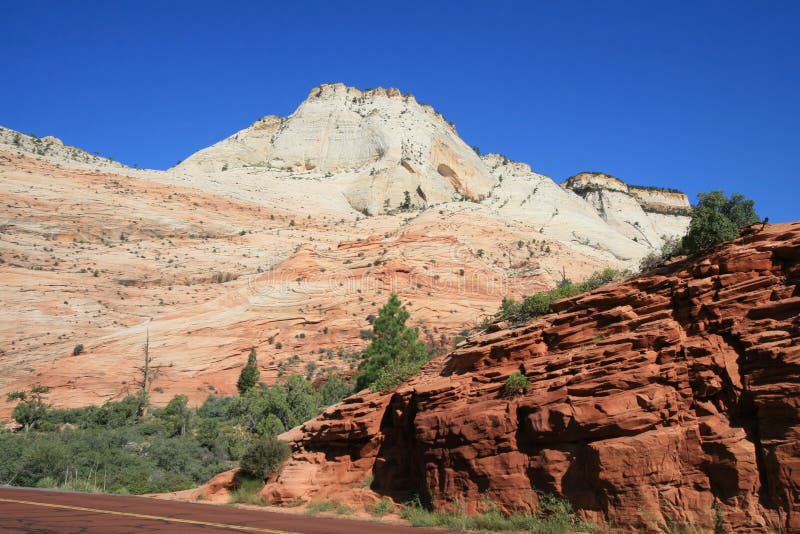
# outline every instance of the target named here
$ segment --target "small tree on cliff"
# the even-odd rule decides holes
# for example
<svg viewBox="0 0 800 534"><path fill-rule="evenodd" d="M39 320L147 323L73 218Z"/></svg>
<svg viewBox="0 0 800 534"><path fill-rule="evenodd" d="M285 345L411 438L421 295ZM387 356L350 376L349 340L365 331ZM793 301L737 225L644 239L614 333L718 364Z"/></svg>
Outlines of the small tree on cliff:
<svg viewBox="0 0 800 534"><path fill-rule="evenodd" d="M371 387L375 389L388 389L413 376L430 357L424 342L418 339L417 330L406 326L406 322L410 316L409 312L403 307L397 295L393 293L380 311L373 324L373 337L371 343L364 352L356 382L356 389Z"/></svg>
<svg viewBox="0 0 800 534"><path fill-rule="evenodd" d="M44 402L44 395L49 392L49 388L39 385L34 385L27 391L18 391L7 393L7 401L11 402L15 400L19 401L13 411L12 416L16 422L22 425L26 433L37 426L42 420L46 416L49 405Z"/></svg>
<svg viewBox="0 0 800 534"><path fill-rule="evenodd" d="M716 190L708 193L698 193L699 202L694 209L688 233L683 240L684 251L689 254L696 254L717 244L737 238L741 228L761 221L754 209L754 201L748 199L740 194L734 194L730 198L726 197L723 191Z"/></svg>
<svg viewBox="0 0 800 534"><path fill-rule="evenodd" d="M255 386L258 382L260 375L257 363L256 351L254 347L252 347L248 357L247 363L241 372L237 382L237 388L240 394L243 394Z"/></svg>

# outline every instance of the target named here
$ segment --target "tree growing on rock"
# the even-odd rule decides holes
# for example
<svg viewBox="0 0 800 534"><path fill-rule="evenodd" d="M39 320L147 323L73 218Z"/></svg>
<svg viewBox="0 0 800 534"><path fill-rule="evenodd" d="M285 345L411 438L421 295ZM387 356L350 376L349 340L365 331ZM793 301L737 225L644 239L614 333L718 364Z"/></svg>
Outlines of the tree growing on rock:
<svg viewBox="0 0 800 534"><path fill-rule="evenodd" d="M241 372L237 382L237 388L240 394L243 394L252 388L256 386L260 377L260 373L258 368L256 352L254 347L252 347L248 357L247 363Z"/></svg>
<svg viewBox="0 0 800 534"><path fill-rule="evenodd" d="M740 194L734 194L730 197L726 197L723 191L715 190L708 193L702 193L698 194L699 201L693 212L689 230L683 241L684 253L693 254L701 252L717 244L737 238L741 228L761 221L754 208L754 201L747 198Z"/></svg>
<svg viewBox="0 0 800 534"><path fill-rule="evenodd" d="M373 335L371 343L364 352L356 380L356 390L368 387L382 390L390 388L413 376L430 357L424 342L418 339L418 331L405 325L410 316L409 312L403 307L397 295L392 293L386 305L383 306L373 324Z"/></svg>

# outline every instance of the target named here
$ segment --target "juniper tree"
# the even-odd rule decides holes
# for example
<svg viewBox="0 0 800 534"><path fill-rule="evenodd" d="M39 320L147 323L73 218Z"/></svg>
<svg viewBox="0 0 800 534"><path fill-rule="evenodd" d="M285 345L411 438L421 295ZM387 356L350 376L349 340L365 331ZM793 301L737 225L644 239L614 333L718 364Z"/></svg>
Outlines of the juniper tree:
<svg viewBox="0 0 800 534"><path fill-rule="evenodd" d="M260 375L258 368L255 348L253 346L249 354L247 363L242 370L237 382L237 388L240 394L243 394L255 386L258 382Z"/></svg>
<svg viewBox="0 0 800 534"><path fill-rule="evenodd" d="M39 424L47 413L49 406L44 400L44 395L49 392L49 388L39 385L34 385L27 391L15 391L7 394L7 401L11 402L15 400L19 401L13 411L12 416L18 423L22 425L26 433Z"/></svg>
<svg viewBox="0 0 800 534"><path fill-rule="evenodd" d="M686 253L693 254L698 253L719 243L732 240L738 237L741 228L760 221L759 217L754 210L754 201L748 199L740 194L735 194L728 198L722 191L717 190L698 194L699 202L694 209L688 233L683 240L683 247Z"/></svg>

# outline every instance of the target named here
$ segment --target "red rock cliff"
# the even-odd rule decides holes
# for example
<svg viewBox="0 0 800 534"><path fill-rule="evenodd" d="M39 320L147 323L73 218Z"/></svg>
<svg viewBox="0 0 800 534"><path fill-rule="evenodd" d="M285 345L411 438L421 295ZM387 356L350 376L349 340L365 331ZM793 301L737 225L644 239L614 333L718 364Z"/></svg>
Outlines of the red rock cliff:
<svg viewBox="0 0 800 534"><path fill-rule="evenodd" d="M716 506L728 529L765 531L780 528L800 533L800 223L775 225L714 250L699 262L686 261L558 303L557 313L517 328L502 328L474 337L457 351L428 365L420 376L388 394L362 392L327 410L322 416L283 435L293 443L293 457L262 494L274 500L320 498L362 487L371 472L373 491L399 498L415 493L437 506L459 498L474 510L486 495L508 509L536 507L538 489L566 497L584 516L628 528L652 530L673 522L713 525ZM502 394L505 379L519 369L532 381L527 393L510 399Z"/></svg>

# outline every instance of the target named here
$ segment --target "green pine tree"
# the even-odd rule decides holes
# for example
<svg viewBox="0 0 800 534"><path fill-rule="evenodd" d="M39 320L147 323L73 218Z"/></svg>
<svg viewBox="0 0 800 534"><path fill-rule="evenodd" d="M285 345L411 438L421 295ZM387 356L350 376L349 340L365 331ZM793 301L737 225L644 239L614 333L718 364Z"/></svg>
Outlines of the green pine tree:
<svg viewBox="0 0 800 534"><path fill-rule="evenodd" d="M388 389L413 376L430 357L424 342L418 339L417 330L406 326L406 322L410 316L409 312L403 307L397 295L393 293L374 321L372 342L364 352L356 382L356 390L368 387L375 389Z"/></svg>
<svg viewBox="0 0 800 534"><path fill-rule="evenodd" d="M237 388L240 394L243 394L255 386L258 382L260 375L258 368L255 348L253 346L249 354L247 363L241 372L237 384Z"/></svg>

